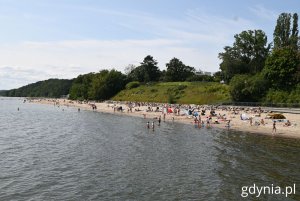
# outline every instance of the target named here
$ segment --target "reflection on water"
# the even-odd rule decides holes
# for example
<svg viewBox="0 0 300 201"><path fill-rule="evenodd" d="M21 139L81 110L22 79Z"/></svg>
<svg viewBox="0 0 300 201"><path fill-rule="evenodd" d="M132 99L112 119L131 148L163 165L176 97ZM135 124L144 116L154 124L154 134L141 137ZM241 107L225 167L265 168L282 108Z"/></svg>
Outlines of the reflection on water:
<svg viewBox="0 0 300 201"><path fill-rule="evenodd" d="M164 123L154 131L145 128L146 119L83 111L79 112L74 108L59 108L49 105L23 104L21 100L15 99L0 99L0 200L241 200L241 187L256 184L261 186L275 184L283 187L300 183L300 140L276 138L217 129L196 129L191 125L187 125L172 123ZM300 200L299 194L287 197L281 196L261 196L260 200Z"/></svg>

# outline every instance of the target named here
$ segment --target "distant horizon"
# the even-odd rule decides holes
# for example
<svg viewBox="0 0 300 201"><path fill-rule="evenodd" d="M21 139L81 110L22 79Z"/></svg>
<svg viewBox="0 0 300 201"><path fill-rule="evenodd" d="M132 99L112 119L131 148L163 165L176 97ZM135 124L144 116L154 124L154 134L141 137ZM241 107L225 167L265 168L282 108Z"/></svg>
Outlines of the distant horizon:
<svg viewBox="0 0 300 201"><path fill-rule="evenodd" d="M124 72L125 67L131 64L138 66L145 56L150 55L157 61L161 70L165 70L165 65L174 57L178 58L185 64L193 67L197 70L212 72L218 71L220 62L218 58L218 53L222 52L225 46L231 46L234 41L234 35L246 30L260 29L264 31L268 37L268 43L272 43L274 30L277 18L281 12L294 13L300 13L300 3L292 0L282 1L277 0L271 3L266 0L261 1L257 0L242 2L235 0L228 1L216 0L205 2L191 0L183 1L164 1L154 0L150 3L146 1L131 0L123 1L119 0L103 1L91 0L87 1L79 0L70 1L66 0L43 0L39 1L29 0L20 2L16 0L0 0L0 21L2 29L0 36L0 88L4 90L17 88L35 82L52 78L63 79L69 79L91 72L97 72L103 69L114 69Z"/></svg>

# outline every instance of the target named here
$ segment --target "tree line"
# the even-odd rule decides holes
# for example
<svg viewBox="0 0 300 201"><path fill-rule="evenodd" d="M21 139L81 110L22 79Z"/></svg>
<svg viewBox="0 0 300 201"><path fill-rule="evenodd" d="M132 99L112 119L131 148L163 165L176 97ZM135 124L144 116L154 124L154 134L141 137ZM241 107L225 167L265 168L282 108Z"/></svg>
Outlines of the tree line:
<svg viewBox="0 0 300 201"><path fill-rule="evenodd" d="M114 69L110 70L105 69L95 73L91 73L80 75L76 78L69 80L51 79L27 85L20 88L0 92L0 95L14 97L45 97L58 98L69 93L69 98L81 100L105 100L111 98L126 87L129 88L136 87L142 84L161 81L171 82L184 81L215 81L221 78L218 75L214 76L200 74L198 75L195 74L196 71L194 67L191 67L185 64L177 58L172 58L166 65L166 70L161 71L158 66L158 62L150 55L148 55L142 61L139 66L129 65L125 68L125 74Z"/></svg>
<svg viewBox="0 0 300 201"><path fill-rule="evenodd" d="M72 84L73 80L63 79L48 79L50 80L41 81L21 87L17 89L8 90L4 90L0 92L0 95L4 96L13 97L46 97L59 98L63 95L64 95L68 94Z"/></svg>
<svg viewBox="0 0 300 201"><path fill-rule="evenodd" d="M113 69L114 70L103 70L97 73L92 73L81 75L74 79L73 83L70 90L70 99L89 100L104 100L108 99L112 97L125 88L129 89L144 84L154 82L163 81L167 82L190 81L214 81L221 78L217 76L201 75L203 74L197 75L195 73L196 71L194 67L191 67L185 64L177 58L172 58L166 65L166 70L161 71L158 66L158 62L150 55L148 55L142 61L139 66L130 65L125 68L125 74Z"/></svg>
<svg viewBox="0 0 300 201"><path fill-rule="evenodd" d="M300 103L300 45L298 33L298 14L284 13L279 15L273 35L273 41L268 43L266 34L261 30L252 30L244 31L234 36L235 40L232 46L228 46L224 47L224 52L218 54L221 60L220 69L222 77L230 86L230 90L231 96L234 101L247 102L265 102L296 103Z"/></svg>

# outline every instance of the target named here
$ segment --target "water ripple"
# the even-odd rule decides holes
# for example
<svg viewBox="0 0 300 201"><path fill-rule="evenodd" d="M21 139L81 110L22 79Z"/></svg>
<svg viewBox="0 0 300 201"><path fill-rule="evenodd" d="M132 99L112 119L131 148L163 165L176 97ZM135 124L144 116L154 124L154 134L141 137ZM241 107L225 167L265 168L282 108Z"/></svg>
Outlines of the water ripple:
<svg viewBox="0 0 300 201"><path fill-rule="evenodd" d="M0 200L240 200L241 186L254 184L265 185L275 184L283 186L290 185L294 183L300 184L300 140L276 139L270 137L216 129L196 129L192 126L169 122L156 127L155 131L145 129L146 119L83 111L79 112L74 108L57 108L51 105L44 105L24 104L18 99L0 99ZM293 195L290 200L300 200L299 195ZM269 197L270 200L283 199L283 197ZM17 107L21 108L18 113Z"/></svg>

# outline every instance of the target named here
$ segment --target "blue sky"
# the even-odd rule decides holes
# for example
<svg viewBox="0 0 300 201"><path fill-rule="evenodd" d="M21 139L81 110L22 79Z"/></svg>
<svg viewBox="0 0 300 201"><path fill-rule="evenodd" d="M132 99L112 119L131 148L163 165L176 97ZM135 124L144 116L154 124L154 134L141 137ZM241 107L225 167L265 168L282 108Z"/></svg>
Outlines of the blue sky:
<svg viewBox="0 0 300 201"><path fill-rule="evenodd" d="M208 1L190 0L82 0L0 0L0 85L0 89L9 89L18 87L41 80L52 78L72 78L84 73L95 72L105 68L109 69L114 68L121 71L130 64L138 65L148 53L158 61L161 70L165 68L165 64L175 56L186 64L205 71L216 72L219 68L218 53L222 52L224 46L233 44L233 36L244 30L262 29L268 36L268 41L272 42L272 36L278 15L283 12L300 13L300 2L296 0L250 0L246 1L236 0L212 0Z"/></svg>

